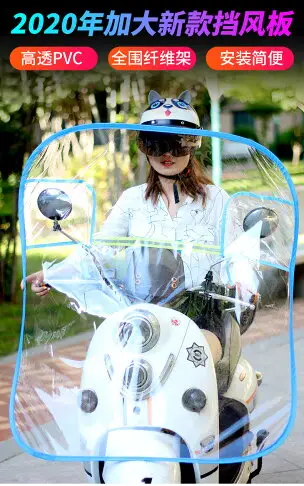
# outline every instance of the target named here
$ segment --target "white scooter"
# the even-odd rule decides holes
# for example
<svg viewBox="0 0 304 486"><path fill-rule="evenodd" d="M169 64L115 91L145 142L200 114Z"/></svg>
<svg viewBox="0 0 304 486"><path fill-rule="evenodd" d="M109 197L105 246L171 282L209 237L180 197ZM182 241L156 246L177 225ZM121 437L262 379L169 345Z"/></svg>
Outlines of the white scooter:
<svg viewBox="0 0 304 486"><path fill-rule="evenodd" d="M140 461L135 458L169 458L171 462L178 457L201 458L230 456L229 448L236 448L234 455L246 455L252 452L252 442L260 449L266 435L264 430L256 437L250 432L250 414L254 408L258 386L261 382L249 362L241 354L240 327L228 311L223 320L225 343L222 359L214 366L208 342L194 321L178 311L151 304L142 303L112 314L97 330L89 347L83 369L81 384L82 395L80 420L82 440L93 456L131 458L126 460L87 463L84 469L93 483L138 483L142 482L169 483L248 483L254 477L252 461L218 466L211 464ZM209 293L211 299L222 299L221 295Z"/></svg>
<svg viewBox="0 0 304 486"><path fill-rule="evenodd" d="M257 300L246 302L236 299L226 287L219 287L213 281L212 267L201 286L183 291L183 299L195 297L197 303L201 301L207 320L212 318L216 308L215 303L223 306L220 314L223 340L223 356L215 366L210 348L204 335L193 318L173 307L170 298L163 302L135 300L107 316L97 329L90 343L83 367L80 389L79 422L82 452L88 459L84 466L89 481L96 483L248 483L261 471L262 459L258 458L257 465L245 457L262 449L268 434L263 428L254 433L251 429L251 415L254 410L261 378L241 353L241 334L251 325L257 306ZM38 206L44 215L54 220L54 229L73 239L62 230L58 221L70 213L66 200L61 199L61 209L57 211L58 197L53 191L47 202ZM107 279L96 259L96 254L87 246L86 252L96 264L109 290L115 293L123 288ZM273 231L263 209L255 211L244 224L251 228L250 218L256 223L258 215L266 229ZM238 304L243 311L241 324L234 319L234 308L230 304ZM219 459L241 457L243 462L217 463ZM90 457L105 457L104 461L89 460Z"/></svg>

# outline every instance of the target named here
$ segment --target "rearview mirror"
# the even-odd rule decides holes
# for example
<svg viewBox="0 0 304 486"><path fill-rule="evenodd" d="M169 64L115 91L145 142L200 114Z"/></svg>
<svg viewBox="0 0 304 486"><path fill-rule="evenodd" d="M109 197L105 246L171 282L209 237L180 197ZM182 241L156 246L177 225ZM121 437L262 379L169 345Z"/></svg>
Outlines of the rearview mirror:
<svg viewBox="0 0 304 486"><path fill-rule="evenodd" d="M67 218L72 210L72 204L68 195L64 191L56 189L44 189L39 195L37 201L38 207L40 211L43 215L49 219L59 221Z"/></svg>
<svg viewBox="0 0 304 486"><path fill-rule="evenodd" d="M274 232L279 224L279 220L278 216L274 210L265 207L262 207L251 210L246 216L243 221L243 227L244 231L247 231L257 224L258 222L262 221L262 225L261 229L260 238L264 238L268 236Z"/></svg>

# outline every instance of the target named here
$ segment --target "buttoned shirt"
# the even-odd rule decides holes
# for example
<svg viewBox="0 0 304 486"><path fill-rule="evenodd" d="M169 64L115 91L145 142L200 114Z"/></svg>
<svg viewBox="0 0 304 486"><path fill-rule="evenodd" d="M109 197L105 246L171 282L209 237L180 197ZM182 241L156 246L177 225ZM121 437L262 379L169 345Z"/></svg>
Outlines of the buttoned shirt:
<svg viewBox="0 0 304 486"><path fill-rule="evenodd" d="M143 184L125 190L113 207L102 226L101 231L95 235L95 238L109 237L121 237L126 236L172 242L183 242L181 253L185 269L186 288L192 287L200 284L204 278L211 264L220 259L220 248L224 207L229 197L224 190L214 185L205 185L206 199L204 205L201 195L195 200L189 195L178 208L176 216L172 217L165 203L165 195L160 195L155 205L150 198L146 200L145 193L148 184ZM216 278L220 280L219 272L220 268L215 269L214 274ZM198 251L196 244L200 245Z"/></svg>

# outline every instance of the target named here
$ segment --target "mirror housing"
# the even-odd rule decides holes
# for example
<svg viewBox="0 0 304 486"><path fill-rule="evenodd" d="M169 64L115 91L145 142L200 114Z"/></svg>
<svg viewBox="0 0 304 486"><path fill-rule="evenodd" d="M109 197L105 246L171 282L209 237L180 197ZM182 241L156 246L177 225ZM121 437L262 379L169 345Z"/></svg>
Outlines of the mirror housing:
<svg viewBox="0 0 304 486"><path fill-rule="evenodd" d="M267 237L275 231L279 223L279 219L277 214L274 210L264 207L260 207L254 209L247 214L243 221L243 227L244 231L247 231L257 224L258 222L262 221L262 225L261 229L260 238L262 239Z"/></svg>

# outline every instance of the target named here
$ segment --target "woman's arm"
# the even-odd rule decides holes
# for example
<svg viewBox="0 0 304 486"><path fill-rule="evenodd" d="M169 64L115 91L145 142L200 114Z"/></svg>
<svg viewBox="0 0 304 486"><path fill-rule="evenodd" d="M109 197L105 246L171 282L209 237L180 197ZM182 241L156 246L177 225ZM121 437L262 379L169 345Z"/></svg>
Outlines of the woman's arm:
<svg viewBox="0 0 304 486"><path fill-rule="evenodd" d="M50 290L50 285L45 283L55 279L57 281L70 279L71 280L80 279L84 281L87 277L84 273L83 249L78 247L74 252L62 261L51 265L47 262L43 265L43 269L27 276L25 282L31 284L31 289L37 296L41 297L47 295ZM100 232L94 235L96 239L109 236L111 237L128 236L129 228L129 213L126 190L120 197L103 224ZM100 254L101 260L112 255L109 248L101 248ZM21 289L25 289L23 280L21 283Z"/></svg>

